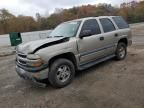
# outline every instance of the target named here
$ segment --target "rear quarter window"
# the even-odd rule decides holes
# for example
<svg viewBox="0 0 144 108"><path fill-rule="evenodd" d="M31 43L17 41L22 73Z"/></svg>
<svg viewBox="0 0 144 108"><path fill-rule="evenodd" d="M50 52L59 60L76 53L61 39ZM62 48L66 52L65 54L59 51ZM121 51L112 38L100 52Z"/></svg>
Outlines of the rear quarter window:
<svg viewBox="0 0 144 108"><path fill-rule="evenodd" d="M113 19L120 30L121 29L129 28L129 26L125 20L121 17L113 17Z"/></svg>

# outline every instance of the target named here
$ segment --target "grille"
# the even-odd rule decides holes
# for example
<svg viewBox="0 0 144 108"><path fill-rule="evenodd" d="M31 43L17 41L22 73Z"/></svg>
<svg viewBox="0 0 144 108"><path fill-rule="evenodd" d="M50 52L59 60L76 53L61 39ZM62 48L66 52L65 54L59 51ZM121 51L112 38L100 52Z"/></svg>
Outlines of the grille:
<svg viewBox="0 0 144 108"><path fill-rule="evenodd" d="M26 64L26 58L27 56L25 54L21 53L17 53L17 62L21 65L25 66Z"/></svg>
<svg viewBox="0 0 144 108"><path fill-rule="evenodd" d="M20 60L18 60L20 64L26 65L26 62L19 59Z"/></svg>
<svg viewBox="0 0 144 108"><path fill-rule="evenodd" d="M28 57L24 54L18 53L18 56L24 58Z"/></svg>

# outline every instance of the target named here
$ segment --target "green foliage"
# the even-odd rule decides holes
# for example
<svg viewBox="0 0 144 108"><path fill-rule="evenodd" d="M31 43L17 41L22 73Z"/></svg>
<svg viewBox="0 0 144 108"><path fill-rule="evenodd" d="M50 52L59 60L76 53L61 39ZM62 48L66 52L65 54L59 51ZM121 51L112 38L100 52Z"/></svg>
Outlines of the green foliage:
<svg viewBox="0 0 144 108"><path fill-rule="evenodd" d="M8 10L4 9L1 9L0 12L0 34L3 34L13 32L23 32L34 31L39 30L52 29L56 26L62 22L79 18L88 17L102 16L117 15L123 16L129 23L142 22L144 21L144 1L142 1L138 3L134 1L130 2L132 3L124 3L119 7L112 6L111 4L106 4L90 5L86 5L75 7L68 9L55 9L55 12L48 17L43 17L38 13L36 13L36 19L31 16L26 16L20 15L16 17L15 15L11 14Z"/></svg>

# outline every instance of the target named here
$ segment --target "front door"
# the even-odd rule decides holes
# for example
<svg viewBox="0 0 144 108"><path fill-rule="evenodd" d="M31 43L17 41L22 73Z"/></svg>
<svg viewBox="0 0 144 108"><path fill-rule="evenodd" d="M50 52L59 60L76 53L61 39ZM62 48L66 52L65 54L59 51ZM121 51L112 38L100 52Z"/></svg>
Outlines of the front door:
<svg viewBox="0 0 144 108"><path fill-rule="evenodd" d="M86 20L83 25L80 33L80 36L82 32L85 31L91 31L90 35L89 35L78 40L78 47L80 55L80 64L84 64L95 60L100 58L105 55L105 50L103 50L105 49L101 50L104 46L104 39L102 33L101 35L101 31L98 23L96 19L88 19L90 20Z"/></svg>

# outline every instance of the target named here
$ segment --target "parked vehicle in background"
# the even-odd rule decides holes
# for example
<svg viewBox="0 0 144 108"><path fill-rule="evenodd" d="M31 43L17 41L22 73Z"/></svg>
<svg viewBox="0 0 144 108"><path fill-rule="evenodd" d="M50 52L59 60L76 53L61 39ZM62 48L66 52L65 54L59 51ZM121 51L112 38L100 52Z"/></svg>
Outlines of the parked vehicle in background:
<svg viewBox="0 0 144 108"><path fill-rule="evenodd" d="M25 79L31 80L37 82L44 79L48 79L48 80L52 86L61 88L71 83L75 75L76 70L83 70L106 60L110 59L114 57L118 60L124 60L127 54L127 47L132 44L131 30L130 30L129 26L121 16L102 16L100 17L92 17L80 19L73 20L71 21L65 22L59 25L53 30L48 39L45 39L31 42L24 44L22 44L17 47L16 68L18 75Z"/></svg>

